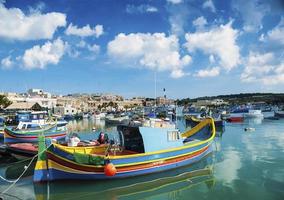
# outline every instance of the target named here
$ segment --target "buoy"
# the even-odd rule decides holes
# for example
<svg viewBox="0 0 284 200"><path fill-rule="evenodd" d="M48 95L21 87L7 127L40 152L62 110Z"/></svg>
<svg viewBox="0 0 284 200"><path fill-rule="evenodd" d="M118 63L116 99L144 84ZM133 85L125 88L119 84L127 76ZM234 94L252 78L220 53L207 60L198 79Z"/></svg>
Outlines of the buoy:
<svg viewBox="0 0 284 200"><path fill-rule="evenodd" d="M106 176L114 176L115 175L117 171L115 167L112 163L107 163L109 164L106 164L104 168L104 172Z"/></svg>
<svg viewBox="0 0 284 200"><path fill-rule="evenodd" d="M244 128L245 131L255 131L255 128L247 127L249 128Z"/></svg>

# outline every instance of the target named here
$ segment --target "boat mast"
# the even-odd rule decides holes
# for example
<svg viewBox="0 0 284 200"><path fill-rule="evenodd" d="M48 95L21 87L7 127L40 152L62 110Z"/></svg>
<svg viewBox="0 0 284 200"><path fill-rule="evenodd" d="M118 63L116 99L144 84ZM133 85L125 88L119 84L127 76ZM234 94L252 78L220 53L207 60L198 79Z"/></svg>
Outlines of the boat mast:
<svg viewBox="0 0 284 200"><path fill-rule="evenodd" d="M157 86L156 81L157 83L156 76L156 70L154 74L155 88L155 107L156 109L156 105L157 101L156 103L157 97L157 93L156 89L157 91Z"/></svg>

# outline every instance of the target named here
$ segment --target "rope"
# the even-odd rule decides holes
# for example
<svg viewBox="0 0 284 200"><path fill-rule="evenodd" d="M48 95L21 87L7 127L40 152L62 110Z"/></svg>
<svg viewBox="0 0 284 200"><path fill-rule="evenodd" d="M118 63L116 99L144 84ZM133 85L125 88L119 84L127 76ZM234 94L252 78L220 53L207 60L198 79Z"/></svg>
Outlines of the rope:
<svg viewBox="0 0 284 200"><path fill-rule="evenodd" d="M17 179L13 180L9 180L4 178L5 177L0 176L1 179L10 183L12 183L9 187L2 192L1 193L2 195L9 191L22 177L29 168L34 160L36 158L37 158L38 155L46 151L52 144L52 143L42 151L37 154L33 157L32 158L30 162L27 166L24 167L24 171L22 173Z"/></svg>

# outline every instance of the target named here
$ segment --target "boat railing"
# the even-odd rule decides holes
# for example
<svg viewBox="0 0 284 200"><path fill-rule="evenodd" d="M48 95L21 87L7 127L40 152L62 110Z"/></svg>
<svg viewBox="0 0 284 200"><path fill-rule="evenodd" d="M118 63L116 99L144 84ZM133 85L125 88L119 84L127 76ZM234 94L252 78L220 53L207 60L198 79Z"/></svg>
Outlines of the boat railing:
<svg viewBox="0 0 284 200"><path fill-rule="evenodd" d="M199 123L194 127L187 131L181 134L183 138L187 138L193 135L203 128L206 124L211 124L212 128L213 134L215 133L215 129L214 120L212 118L209 118L205 119Z"/></svg>

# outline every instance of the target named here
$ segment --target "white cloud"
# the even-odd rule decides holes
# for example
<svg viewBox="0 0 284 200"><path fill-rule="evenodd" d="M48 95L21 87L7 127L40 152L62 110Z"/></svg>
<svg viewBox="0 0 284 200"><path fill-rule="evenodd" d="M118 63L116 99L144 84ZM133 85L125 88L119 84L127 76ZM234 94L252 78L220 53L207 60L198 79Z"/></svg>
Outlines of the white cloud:
<svg viewBox="0 0 284 200"><path fill-rule="evenodd" d="M207 24L207 20L202 16L200 17L199 17L192 22L192 24L198 29L200 29L205 28L203 27Z"/></svg>
<svg viewBox="0 0 284 200"><path fill-rule="evenodd" d="M44 10L46 6L44 2L38 2L35 7L33 7L29 6L29 12L32 13L40 13Z"/></svg>
<svg viewBox="0 0 284 200"><path fill-rule="evenodd" d="M88 50L96 54L98 54L100 51L100 46L95 44L91 45L88 45Z"/></svg>
<svg viewBox="0 0 284 200"><path fill-rule="evenodd" d="M45 43L45 44L41 46L37 45L33 47L30 49L26 50L22 58L23 63L23 67L26 69L33 69L37 68L44 69L46 65L50 64L54 64L54 65L58 64L61 58L64 54L68 44L63 42L60 38L59 38L51 42L49 41Z"/></svg>
<svg viewBox="0 0 284 200"><path fill-rule="evenodd" d="M220 68L218 67L214 67L210 69L209 68L207 69L203 69L198 71L195 75L197 77L205 78L206 77L214 77L219 75L220 73Z"/></svg>
<svg viewBox="0 0 284 200"><path fill-rule="evenodd" d="M121 33L113 40L108 43L108 54L112 57L120 61L136 67L143 67L149 69L161 71L171 71L171 76L174 78L178 78L184 76L183 68L191 63L191 58L188 54L183 57L179 54L179 45L178 38L173 35L167 37L164 33L158 33L150 34L138 33L134 34L134 33L127 35Z"/></svg>
<svg viewBox="0 0 284 200"><path fill-rule="evenodd" d="M38 13L40 12L33 13L29 15L25 15L21 10L17 8L13 8L7 9L4 5L0 3L0 37L8 39L25 40L51 39L52 39L54 33L58 27L62 27L66 25L66 15L62 13L54 12L44 14Z"/></svg>
<svg viewBox="0 0 284 200"><path fill-rule="evenodd" d="M82 48L86 47L87 44L86 43L84 40L82 40L77 44L76 45L77 47Z"/></svg>
<svg viewBox="0 0 284 200"><path fill-rule="evenodd" d="M228 24L213 28L208 31L198 31L195 33L187 33L185 36L187 42L183 45L188 49L189 52L193 52L196 50L201 50L207 54L217 56L220 60L218 64L228 71L232 69L238 65L240 61L240 57L239 48L236 41L238 36L238 31L231 27L231 21Z"/></svg>
<svg viewBox="0 0 284 200"><path fill-rule="evenodd" d="M65 34L68 35L74 35L82 37L95 36L97 38L101 36L104 32L103 30L103 26L101 25L97 25L93 28L91 28L89 24L81 28L79 28L75 25L73 26L72 22L65 31Z"/></svg>
<svg viewBox="0 0 284 200"><path fill-rule="evenodd" d="M191 5L187 4L180 3L178 4L169 4L166 8L169 13L169 21L171 28L171 34L173 34L179 36L183 36L185 32L184 30L187 25L192 22L189 20L188 20L191 13L195 12L194 8Z"/></svg>
<svg viewBox="0 0 284 200"><path fill-rule="evenodd" d="M146 11L147 12L158 12L158 9L155 7L151 6L147 8Z"/></svg>
<svg viewBox="0 0 284 200"><path fill-rule="evenodd" d="M146 4L142 4L138 6L132 5L127 5L126 8L126 12L130 14L135 14L139 13L137 14L148 13L146 12L151 13L158 12L158 9L156 7Z"/></svg>
<svg viewBox="0 0 284 200"><path fill-rule="evenodd" d="M212 0L208 0L204 2L202 6L204 9L208 8L209 9L213 12L215 13L216 11L216 9Z"/></svg>
<svg viewBox="0 0 284 200"><path fill-rule="evenodd" d="M215 63L215 57L212 55L210 55L209 58L209 60L211 64Z"/></svg>
<svg viewBox="0 0 284 200"><path fill-rule="evenodd" d="M263 18L269 10L269 7L263 3L259 3L258 0L241 0L237 1L232 1L232 4L233 8L237 10L241 15L244 22L244 24L243 29L247 32L254 32L259 30L262 29L262 20Z"/></svg>
<svg viewBox="0 0 284 200"><path fill-rule="evenodd" d="M179 4L183 2L183 0L167 0L167 2L174 4Z"/></svg>
<svg viewBox="0 0 284 200"><path fill-rule="evenodd" d="M275 27L265 35L263 33L260 37L259 40L263 42L269 42L273 45L275 44L280 45L278 44L284 45L284 17L282 17L278 25Z"/></svg>
<svg viewBox="0 0 284 200"><path fill-rule="evenodd" d="M241 81L250 83L251 82L258 82L264 85L271 85L284 84L284 63L278 62L273 53L265 53L263 54L254 52L250 52L249 56L246 59L244 64L245 66L243 73L241 75Z"/></svg>
<svg viewBox="0 0 284 200"><path fill-rule="evenodd" d="M1 61L1 65L3 69L8 69L13 68L11 67L15 64L14 63L11 59L11 56L9 56L7 57L2 59Z"/></svg>

